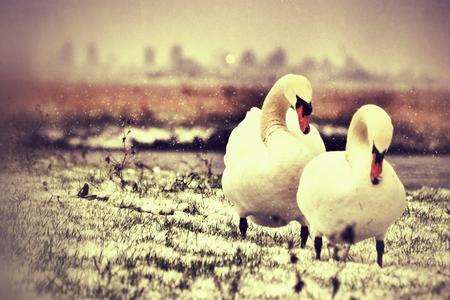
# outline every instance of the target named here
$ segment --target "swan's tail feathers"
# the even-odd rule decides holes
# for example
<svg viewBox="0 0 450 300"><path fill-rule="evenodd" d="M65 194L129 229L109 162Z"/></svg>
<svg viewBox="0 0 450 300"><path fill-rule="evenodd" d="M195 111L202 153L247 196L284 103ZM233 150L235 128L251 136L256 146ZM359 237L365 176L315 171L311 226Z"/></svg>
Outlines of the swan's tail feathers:
<svg viewBox="0 0 450 300"><path fill-rule="evenodd" d="M226 152L224 158L225 167L228 167L236 162L237 163L242 162L242 159L249 158L251 154L255 152L255 148L263 146L260 136L260 127L261 111L259 108L253 107L247 112L245 117L231 133L226 148Z"/></svg>
<svg viewBox="0 0 450 300"><path fill-rule="evenodd" d="M255 113L259 114L261 113L261 109L256 107L252 107L247 113L247 115L250 113Z"/></svg>

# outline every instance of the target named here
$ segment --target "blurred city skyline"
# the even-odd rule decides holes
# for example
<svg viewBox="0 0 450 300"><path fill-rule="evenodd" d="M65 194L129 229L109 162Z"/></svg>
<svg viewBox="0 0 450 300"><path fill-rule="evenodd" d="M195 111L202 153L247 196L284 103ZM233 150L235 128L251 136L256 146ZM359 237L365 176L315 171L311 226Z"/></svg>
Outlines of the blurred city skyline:
<svg viewBox="0 0 450 300"><path fill-rule="evenodd" d="M275 79L287 73L300 73L306 75L316 84L323 85L364 87L381 88L408 88L412 87L429 88L441 88L447 86L443 82L424 74L416 74L410 70L404 70L398 74L386 71L382 72L375 72L369 69L348 53L343 53L344 59L341 64L335 64L328 57L318 58L311 56L305 57L299 61L293 61L284 47L276 47L264 57L258 56L254 49L247 49L240 53L224 52L215 58L214 63L207 65L203 64L194 58L186 56L183 45L175 44L167 50L169 61L162 64L157 58L159 55L153 47L147 46L141 49L141 61L131 65L121 65L110 58L105 60L101 60L101 48L95 43L90 43L84 48L78 48L70 42L66 42L61 47L57 56L50 59L49 63L44 67L45 71L39 78L44 79L73 82L124 83L144 83L157 82L161 84L173 83L177 84L181 81L195 83L203 82L208 84L223 83L238 85L271 85Z"/></svg>
<svg viewBox="0 0 450 300"><path fill-rule="evenodd" d="M188 2L176 1L2 1L0 24L3 29L1 36L0 57L3 74L25 74L42 73L51 64L66 59L75 64L96 63L125 66L141 66L145 63L168 67L173 63L173 45L180 45L183 58L207 67L215 66L225 59L228 64L239 63L243 55L250 53L248 60L264 63L279 50L285 51L285 65L296 66L309 61L317 62L328 61L331 65L344 66L351 60L358 62L362 68L381 74L388 73L400 74L409 72L434 78L446 84L450 82L450 31L450 3L445 1L323 1L306 2L290 1L236 1L226 2L197 0Z"/></svg>

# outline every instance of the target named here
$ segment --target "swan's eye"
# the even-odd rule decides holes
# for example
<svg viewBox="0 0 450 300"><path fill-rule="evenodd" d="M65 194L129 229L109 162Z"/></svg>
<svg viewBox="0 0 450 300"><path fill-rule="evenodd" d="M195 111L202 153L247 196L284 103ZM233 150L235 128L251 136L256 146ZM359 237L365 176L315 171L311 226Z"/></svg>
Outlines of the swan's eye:
<svg viewBox="0 0 450 300"><path fill-rule="evenodd" d="M375 144L373 144L372 153L376 155L375 156L377 162L381 162L384 158L386 151L387 150L385 150L381 152L376 148Z"/></svg>
<svg viewBox="0 0 450 300"><path fill-rule="evenodd" d="M387 150L385 150L381 152L379 151L375 145L374 141L373 144L372 153L373 153L381 155L385 156L384 155L386 154Z"/></svg>
<svg viewBox="0 0 450 300"><path fill-rule="evenodd" d="M312 108L312 104L307 102L297 95L296 96L297 100L295 109L297 110L300 107L304 108L303 109L303 115L307 116L311 115L313 110Z"/></svg>

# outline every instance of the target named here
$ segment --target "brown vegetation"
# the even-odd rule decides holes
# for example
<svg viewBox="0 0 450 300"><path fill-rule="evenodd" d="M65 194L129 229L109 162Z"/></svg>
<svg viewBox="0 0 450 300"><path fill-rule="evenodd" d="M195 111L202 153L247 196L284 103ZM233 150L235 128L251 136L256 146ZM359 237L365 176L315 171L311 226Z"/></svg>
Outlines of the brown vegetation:
<svg viewBox="0 0 450 300"><path fill-rule="evenodd" d="M44 123L57 124L68 126L91 125L99 126L106 123L118 124L119 120L130 119L136 125L172 126L181 125L213 125L219 128L228 128L243 118L247 110L253 106L260 106L268 90L268 87L244 87L222 86L199 87L185 86L157 86L103 85L24 82L20 83L3 83L0 96L2 107L0 117L12 120L16 123L27 123L40 118ZM327 88L317 88L314 97L314 121L320 124L332 124L347 127L351 117L358 107L367 103L377 104L385 109L392 117L396 131L396 138L401 144L430 150L447 148L450 140L450 123L446 121L449 117L447 106L450 99L450 92L443 90L438 91L413 89L404 91L386 90L347 90Z"/></svg>

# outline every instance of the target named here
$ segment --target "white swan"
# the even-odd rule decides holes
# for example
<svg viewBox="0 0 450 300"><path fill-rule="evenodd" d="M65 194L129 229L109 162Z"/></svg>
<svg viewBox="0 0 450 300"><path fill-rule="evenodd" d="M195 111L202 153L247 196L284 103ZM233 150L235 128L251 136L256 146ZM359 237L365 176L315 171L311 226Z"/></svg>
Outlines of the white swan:
<svg viewBox="0 0 450 300"><path fill-rule="evenodd" d="M363 105L354 115L350 124L345 151L326 152L316 157L308 163L303 172L300 181L297 198L299 208L308 221L312 233L316 236L314 241L317 259L320 259L320 253L322 245L322 235L326 236L331 243L339 242L354 243L372 237L376 237L377 262L382 267L382 258L384 251L384 236L388 228L397 218L401 216L406 206L406 197L404 188L391 165L383 158L390 145L393 133L393 128L390 117L384 110L375 105Z"/></svg>
<svg viewBox="0 0 450 300"><path fill-rule="evenodd" d="M254 108L247 112L245 119L232 131L226 149L224 158L225 168L222 179L223 192L229 200L234 203L240 218L239 228L243 238L245 238L248 225L246 217L250 216L255 223L266 226L275 227L282 226L293 220L299 221L302 225L306 224L297 206L296 198L299 176L304 166L315 156L325 151L325 147L319 133L315 127L309 125L309 119L312 112L311 98L312 94L311 83L303 76L290 74L284 76L277 81L266 96L262 109ZM307 226L302 226L301 233L303 248L309 233Z"/></svg>

